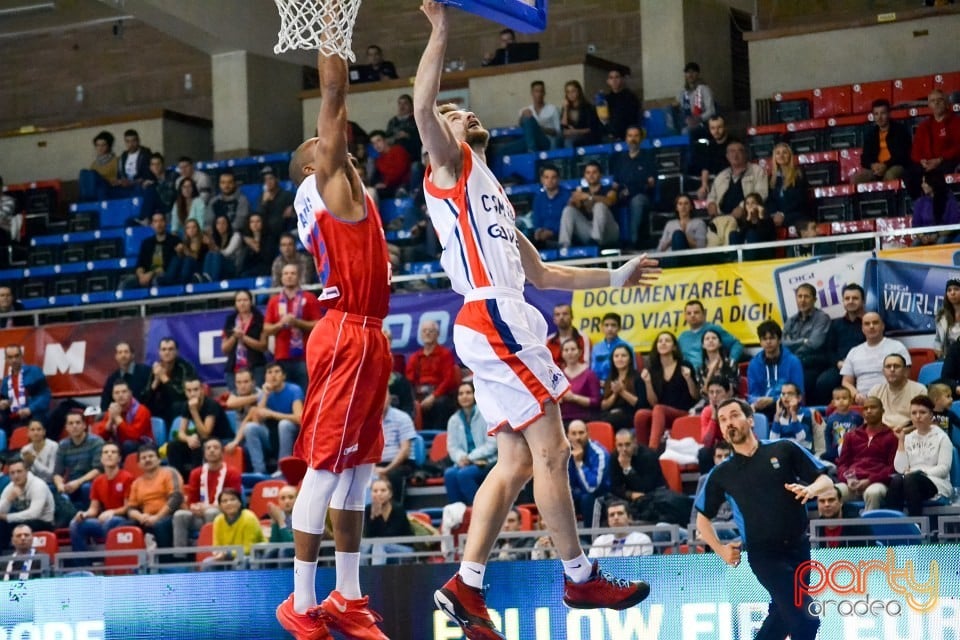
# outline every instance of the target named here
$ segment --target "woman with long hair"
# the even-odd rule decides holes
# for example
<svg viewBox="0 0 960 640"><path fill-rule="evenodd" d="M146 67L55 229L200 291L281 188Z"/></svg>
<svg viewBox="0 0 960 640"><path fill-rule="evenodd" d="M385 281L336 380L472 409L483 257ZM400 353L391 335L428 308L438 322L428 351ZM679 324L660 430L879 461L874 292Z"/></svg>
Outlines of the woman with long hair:
<svg viewBox="0 0 960 640"><path fill-rule="evenodd" d="M247 220L247 229L242 238L245 247L240 276L245 277L253 277L270 275L273 261L278 249L278 243L268 233L264 227L262 216L257 213L251 213Z"/></svg>
<svg viewBox="0 0 960 640"><path fill-rule="evenodd" d="M175 248L175 253L166 272L158 281L164 285L185 284L199 280L200 269L207 250L199 223L191 218L186 221L183 231L183 239Z"/></svg>
<svg viewBox="0 0 960 640"><path fill-rule="evenodd" d="M234 312L228 315L223 328L221 349L227 357L225 369L227 387L231 390L235 390L235 373L242 369L249 369L258 387L264 383L267 345L267 339L263 335L264 317L261 311L255 306L252 293L248 290L242 289L234 294Z"/></svg>
<svg viewBox="0 0 960 640"><path fill-rule="evenodd" d="M462 382L458 389L457 401L459 408L450 418L447 425L448 441L448 454L453 464L444 472L444 481L449 503L462 502L471 507L475 495L485 477L497 460L497 447L496 438L488 435L486 421L477 409L473 382Z"/></svg>
<svg viewBox="0 0 960 640"><path fill-rule="evenodd" d="M932 226L951 225L960 225L960 206L948 187L943 174L932 172L924 174L921 184L922 195L913 202L912 227L917 228ZM953 242L957 242L959 234L951 231L944 231L936 233L918 235L921 244L941 244Z"/></svg>
<svg viewBox="0 0 960 640"><path fill-rule="evenodd" d="M366 505L363 530L363 539L376 538L410 536L414 535L405 510L398 502L394 501L393 487L389 481L383 478L378 478L371 484L371 503ZM412 546L397 544L376 544L372 544L372 564L380 565L389 563L388 554L410 553L414 550Z"/></svg>
<svg viewBox="0 0 960 640"><path fill-rule="evenodd" d="M177 191L177 196L170 213L169 233L178 235L185 227L187 220L191 219L202 225L204 221L205 211L205 204L200 196L195 183L192 178L183 178Z"/></svg>
<svg viewBox="0 0 960 640"><path fill-rule="evenodd" d="M658 450L663 439L668 434L674 420L687 414L700 397L700 390L697 384L694 367L688 362L683 360L676 337L670 331L664 331L658 335L648 356L647 366L640 375L645 387L646 398L652 409L643 409L637 412L634 423L639 443L647 442L651 449Z"/></svg>
<svg viewBox="0 0 960 640"><path fill-rule="evenodd" d="M937 312L935 318L935 331L934 348L939 359L944 359L949 349L951 344L960 340L960 278L950 278L945 285L945 292L942 306Z"/></svg>
<svg viewBox="0 0 960 640"><path fill-rule="evenodd" d="M704 219L694 217L694 204L691 198L685 194L680 194L675 199L674 208L677 217L667 222L664 228L657 250L662 252L669 251L675 251L705 247L707 239L707 226Z"/></svg>
<svg viewBox="0 0 960 640"><path fill-rule="evenodd" d="M736 390L739 384L739 371L737 365L731 358L718 333L711 329L706 329L701 336L701 365L697 372L697 378L699 382L701 400L698 406L705 404L707 399L707 386L712 378L721 377L729 388Z"/></svg>
<svg viewBox="0 0 960 640"><path fill-rule="evenodd" d="M596 375L586 362L583 362L583 352L578 341L574 338L568 338L561 344L561 357L564 363L563 371L570 384L570 391L560 399L561 416L565 424L574 419L579 419L588 422L597 418L600 407L601 393L600 384Z"/></svg>
<svg viewBox="0 0 960 640"><path fill-rule="evenodd" d="M566 83L564 87L564 100L561 113L561 126L564 144L568 148L596 144L600 141L600 133L601 125L594 106L586 98L580 81L572 80Z"/></svg>
<svg viewBox="0 0 960 640"><path fill-rule="evenodd" d="M802 171L797 167L792 149L787 143L778 143L773 150L769 181L769 193L766 204L766 209L776 225L788 228L795 226L798 220L808 215L808 185Z"/></svg>
<svg viewBox="0 0 960 640"><path fill-rule="evenodd" d="M615 348L611 354L611 365L609 374L603 388L603 395L600 405L602 411L600 419L613 425L615 432L625 428L629 429L634 420L634 415L641 403L642 384L638 375L635 363L635 355L629 347L621 345Z"/></svg>
<svg viewBox="0 0 960 640"><path fill-rule="evenodd" d="M890 509L906 509L909 516L922 516L924 502L931 499L940 499L944 502L952 498L953 490L950 480L950 471L954 449L949 437L944 430L933 424L934 403L925 394L911 398L910 407L911 425L895 428L894 432L898 439L898 445L894 460L895 474L891 477L886 502Z"/></svg>
<svg viewBox="0 0 960 640"><path fill-rule="evenodd" d="M238 259L242 256L243 239L240 233L233 228L226 215L218 215L215 220L210 234L204 234L204 239L207 249L207 253L204 259L202 271L205 280L213 282L235 277L239 269Z"/></svg>

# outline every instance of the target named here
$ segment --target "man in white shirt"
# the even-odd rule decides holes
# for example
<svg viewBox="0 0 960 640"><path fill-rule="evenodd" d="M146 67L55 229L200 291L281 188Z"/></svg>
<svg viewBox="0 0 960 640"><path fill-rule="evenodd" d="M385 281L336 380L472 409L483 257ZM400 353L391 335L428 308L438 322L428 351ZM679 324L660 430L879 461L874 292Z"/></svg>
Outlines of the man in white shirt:
<svg viewBox="0 0 960 640"><path fill-rule="evenodd" d="M532 104L521 110L519 118L519 125L523 130L523 138L506 145L501 153L505 155L524 153L531 153L550 149L555 147L558 134L560 130L560 113L556 106L545 103L545 83L540 80L534 80L530 85Z"/></svg>
<svg viewBox="0 0 960 640"><path fill-rule="evenodd" d="M607 517L608 527L615 530L613 534L602 534L595 539L590 549L588 557L593 558L613 557L646 556L653 555L654 547L651 538L643 533L636 531L629 531L630 521L626 502L619 499L609 501L607 508Z"/></svg>
<svg viewBox="0 0 960 640"><path fill-rule="evenodd" d="M878 312L869 312L863 315L861 323L863 333L866 340L849 351L840 370L843 381L843 386L849 389L854 399L854 404L862 406L868 396L871 388L884 382L883 363L885 357L891 354L900 354L908 367L912 364L908 350L900 341L884 337L884 324Z"/></svg>

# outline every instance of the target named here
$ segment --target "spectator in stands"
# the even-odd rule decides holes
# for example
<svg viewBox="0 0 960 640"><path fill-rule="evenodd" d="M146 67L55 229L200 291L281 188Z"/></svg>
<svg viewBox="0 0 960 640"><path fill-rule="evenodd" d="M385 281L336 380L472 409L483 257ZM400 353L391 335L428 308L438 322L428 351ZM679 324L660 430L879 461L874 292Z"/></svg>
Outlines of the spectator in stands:
<svg viewBox="0 0 960 640"><path fill-rule="evenodd" d="M420 328L420 341L423 347L408 358L406 366L406 376L413 386L417 401L420 402L423 428L433 429L442 428L455 410L454 396L461 380L461 373L450 350L438 343L439 333L439 325L433 321L424 321Z"/></svg>
<svg viewBox="0 0 960 640"><path fill-rule="evenodd" d="M869 390L868 395L879 398L883 404L884 412L884 423L894 429L911 424L911 401L917 396L926 396L927 390L924 385L909 379L910 363L904 356L898 353L891 353L883 358L883 374L885 381L876 385Z"/></svg>
<svg viewBox="0 0 960 640"><path fill-rule="evenodd" d="M916 129L911 148L911 159L915 164L911 169L905 182L910 196L915 200L920 198L922 178L932 173L946 174L955 172L960 160L960 118L950 110L943 92L935 88L928 96L928 105L932 113L929 118L922 121Z"/></svg>
<svg viewBox="0 0 960 640"><path fill-rule="evenodd" d="M178 161L178 170L179 176L176 182L176 188L179 191L182 180L189 178L194 181L197 190L204 203L208 202L212 196L213 192L213 182L209 175L202 171L196 169L192 159L187 156L181 156Z"/></svg>
<svg viewBox="0 0 960 640"><path fill-rule="evenodd" d="M781 142L774 147L772 155L773 162L770 166L769 193L766 197L766 209L777 227L793 228L799 219L808 215L808 185L802 171L797 166L793 152L789 144Z"/></svg>
<svg viewBox="0 0 960 640"><path fill-rule="evenodd" d="M204 262L207 249L204 233L200 225L196 220L188 219L183 229L182 240L174 249L175 253L163 275L158 278L157 282L162 285L185 284L192 282L200 282L204 280L201 276L201 269Z"/></svg>
<svg viewBox="0 0 960 640"><path fill-rule="evenodd" d="M887 499L888 507L896 509L906 507L907 515L916 517L922 515L924 501L941 498L948 502L953 496L953 488L950 481L950 473L954 452L952 444L944 431L933 426L933 402L925 395L918 395L910 400L910 426L902 425L893 429L898 441L894 464L897 473L891 479Z"/></svg>
<svg viewBox="0 0 960 640"><path fill-rule="evenodd" d="M533 231L531 239L538 248L550 248L556 246L560 233L562 215L564 210L571 198L571 192L560 184L559 172L553 164L544 164L540 170L540 180L541 188L534 196L532 207L532 221Z"/></svg>
<svg viewBox="0 0 960 640"><path fill-rule="evenodd" d="M111 187L117 186L120 171L118 158L113 151L114 137L109 131L102 131L94 137L95 158L89 169L82 169L79 174L79 202L106 200L109 196Z"/></svg>
<svg viewBox="0 0 960 640"><path fill-rule="evenodd" d="M118 177L117 186L126 189L126 195L140 195L144 182L154 179L150 169L151 149L141 146L138 132L134 129L129 129L124 132L125 151L120 156L118 166Z"/></svg>
<svg viewBox="0 0 960 640"><path fill-rule="evenodd" d="M824 433L825 443L825 452L819 456L824 460L835 463L837 459L847 433L864 423L861 414L852 410L852 395L849 389L841 386L833 390L831 404L834 410L826 417Z"/></svg>
<svg viewBox="0 0 960 640"><path fill-rule="evenodd" d="M946 183L945 175L936 171L923 175L921 186L922 195L913 202L912 228L947 225L960 225L960 206ZM942 244L958 242L958 234L954 231L940 231L929 235L932 242L920 242L924 244Z"/></svg>
<svg viewBox="0 0 960 640"><path fill-rule="evenodd" d="M610 423L616 430L627 428L633 424L636 411L646 405L641 401L644 397L643 383L636 367L636 356L630 347L620 345L615 347L610 357L611 365L607 378L603 383L602 394L599 406L601 411L600 419Z"/></svg>
<svg viewBox="0 0 960 640"><path fill-rule="evenodd" d="M223 446L219 440L209 439L203 444L203 464L190 472L189 479L184 488L185 504L173 513L173 547L187 547L192 533L198 532L205 523L211 522L220 514L219 499L225 490L231 489L240 494L242 490L241 469L232 468L226 465L223 455Z"/></svg>
<svg viewBox="0 0 960 640"><path fill-rule="evenodd" d="M399 409L409 415L415 414L415 403L413 386L405 376L405 368L406 360L404 355L398 359L395 354L392 354L394 359L394 369L391 371L388 383L388 388L391 398L391 406ZM383 332L392 348L392 336L388 327L384 327Z"/></svg>
<svg viewBox="0 0 960 640"><path fill-rule="evenodd" d="M795 244L788 247L788 256L798 258L808 258L817 256L832 255L835 250L827 244ZM800 218L796 224L796 230L797 236L801 239L811 239L820 237L817 221L807 218Z"/></svg>
<svg viewBox="0 0 960 640"><path fill-rule="evenodd" d="M603 334L603 339L592 347L591 368L597 376L598 380L606 380L609 376L611 365L611 355L615 348L622 345L627 347L634 354L634 347L618 335L622 325L621 316L615 312L608 312L602 317L601 326Z"/></svg>
<svg viewBox="0 0 960 640"><path fill-rule="evenodd" d="M281 287L282 268L289 264L296 265L299 269L301 286L313 283L316 271L312 261L308 255L297 251L297 239L292 233L285 232L280 235L279 252L271 267L272 287Z"/></svg>
<svg viewBox="0 0 960 640"><path fill-rule="evenodd" d="M452 464L444 473L444 482L447 494L448 503L462 502L471 507L479 486L497 460L497 447L496 436L488 435L486 421L477 409L472 382L462 382L458 389L458 411L449 419L447 427L447 451Z"/></svg>
<svg viewBox="0 0 960 640"><path fill-rule="evenodd" d="M701 248L706 247L707 233L707 224L703 219L694 217L694 204L687 194L681 194L676 197L674 206L677 217L667 222L664 228L657 248L659 252L676 251Z"/></svg>
<svg viewBox="0 0 960 640"><path fill-rule="evenodd" d="M11 556L6 565L6 569L0 580L4 582L13 581L21 582L37 576L40 564L35 568L33 559L37 554L37 550L33 547L34 537L32 528L27 524L20 524L13 527L10 539L11 545ZM6 543L4 542L0 552L4 552Z"/></svg>
<svg viewBox="0 0 960 640"><path fill-rule="evenodd" d="M127 342L123 341L117 343L115 347L115 358L118 368L107 377L100 399L100 409L105 412L113 401L113 385L120 380L126 382L134 398L141 401L150 382L151 370L147 365L135 361L135 356L132 346Z"/></svg>
<svg viewBox="0 0 960 640"><path fill-rule="evenodd" d="M558 144L560 128L560 112L556 106L545 102L545 83L541 80L534 80L530 86L532 103L520 111L518 125L523 131L523 137L504 146L501 153L507 155L538 152L555 148ZM541 178L544 173L541 168Z"/></svg>
<svg viewBox="0 0 960 640"><path fill-rule="evenodd" d="M512 537L508 538L498 538L495 542L490 555L490 561L515 561L527 559L530 548L534 542L533 537ZM521 531L522 518L518 509L511 507L507 514L500 533L511 533Z"/></svg>
<svg viewBox="0 0 960 640"><path fill-rule="evenodd" d="M678 339L683 359L691 363L695 368L699 369L703 363L702 339L705 332L709 330L720 336L723 347L728 351L730 359L734 362L739 362L743 353L743 347L739 340L717 324L706 321L706 313L705 308L701 301L696 299L687 301L684 307L684 318L688 328L679 335Z"/></svg>
<svg viewBox="0 0 960 640"><path fill-rule="evenodd" d="M310 333L314 326L321 316L319 302L314 294L301 288L299 266L290 264L283 267L281 274L282 290L269 299L265 315L263 336L275 336L273 356L276 362L280 363L286 374L286 379L302 389L306 389L308 384L305 357L305 346Z"/></svg>
<svg viewBox="0 0 960 640"><path fill-rule="evenodd" d="M816 307L817 291L813 285L803 282L795 290L795 301L798 312L787 319L783 329L782 345L788 348L799 359L804 368L804 388L808 390L808 395L813 396L816 388L816 381L820 375L830 364L824 348L831 320L825 312ZM828 400L818 397L812 397L808 400L814 404L825 404Z"/></svg>
<svg viewBox="0 0 960 640"><path fill-rule="evenodd" d="M621 429L615 433L616 456L611 456L610 464L611 476L611 494L626 503L628 513L634 521L651 521L655 522L660 519L652 515L653 503L653 491L665 485L656 452L645 445L637 443L632 429ZM616 526L611 522L608 510L608 526Z"/></svg>
<svg viewBox="0 0 960 640"><path fill-rule="evenodd" d="M725 381L725 386L736 390L739 386L739 369L736 361L730 357L723 343L720 332L710 329L702 331L700 365L696 372L696 377L700 391L699 401L695 407L701 407L705 405L708 398L707 387L711 380L718 377Z"/></svg>
<svg viewBox="0 0 960 640"><path fill-rule="evenodd" d="M142 182L144 203L141 209L140 224L147 225L152 214L157 211L171 211L177 198L178 192L174 181L168 178L164 156L157 151L149 155L149 174Z"/></svg>
<svg viewBox="0 0 960 640"><path fill-rule="evenodd" d="M562 106L560 122L564 146L570 148L590 145L599 143L602 129L595 107L586 98L580 81L572 80L567 82L564 87L565 100Z"/></svg>
<svg viewBox="0 0 960 640"><path fill-rule="evenodd" d="M288 484L278 491L277 503L268 502L268 512L271 522L271 533L269 539L269 543L292 543L294 538L292 523L292 513L297 495L297 488Z"/></svg>
<svg viewBox="0 0 960 640"><path fill-rule="evenodd" d="M102 471L100 460L104 440L98 436L89 433L82 414L78 412L73 412L67 415L65 429L67 436L59 442L53 478L53 483L58 493L67 496L79 510L89 507L90 484Z"/></svg>
<svg viewBox="0 0 960 640"><path fill-rule="evenodd" d="M412 446L417 434L411 416L392 406L389 391L385 395L383 419L382 423L384 444L381 459L374 469L375 475L390 482L394 492L402 502L405 491L406 481L416 469L415 461L412 457Z"/></svg>
<svg viewBox="0 0 960 640"><path fill-rule="evenodd" d="M883 421L884 410L881 400L876 397L868 397L863 404L863 424L846 433L836 461L837 475L840 480L837 486L844 502L857 499L864 500L866 511L880 508L883 504L894 468L894 458L897 447L897 436Z"/></svg>
<svg viewBox="0 0 960 640"><path fill-rule="evenodd" d="M28 425L33 419L45 423L49 410L51 393L43 372L39 367L29 364L24 364L23 350L21 346L11 344L4 347L5 367L8 371L0 383L0 427L9 438L15 428Z"/></svg>
<svg viewBox="0 0 960 640"><path fill-rule="evenodd" d="M687 415L689 411L699 400L700 392L693 365L683 359L676 337L668 330L658 334L648 355L646 368L640 374L644 387L646 400L651 409L642 409L638 411L634 422L640 442L646 441L651 449L657 450L661 447L661 443L669 434L672 424L677 418Z"/></svg>
<svg viewBox="0 0 960 640"><path fill-rule="evenodd" d="M617 67L608 71L606 82L609 90L602 94L607 109L607 118L599 118L606 129L607 134L614 140L624 140L628 127L637 125L642 119L642 113L640 107L640 102L636 94L625 85L623 71ZM598 104L598 113L603 111Z"/></svg>
<svg viewBox="0 0 960 640"><path fill-rule="evenodd" d="M115 527L129 525L130 521L126 518L126 502L134 479L133 475L121 467L123 459L119 447L112 443L105 443L102 448L100 461L104 471L92 483L90 495L90 506L85 510L78 511L69 525L72 551L82 552L87 550L88 540L102 542L109 531ZM81 561L77 564L87 564L88 562Z"/></svg>
<svg viewBox="0 0 960 640"><path fill-rule="evenodd" d="M589 438L586 424L581 420L574 420L567 427L567 438L571 447L568 470L575 509L585 524L590 524L593 519L595 502L608 494L610 487L609 453L599 444Z"/></svg>
<svg viewBox="0 0 960 640"><path fill-rule="evenodd" d="M247 227L242 233L242 239L245 247L241 261L240 276L246 278L270 275L273 261L276 255L278 244L276 240L265 230L262 216L258 213L250 213L247 219Z"/></svg>
<svg viewBox="0 0 960 640"><path fill-rule="evenodd" d="M835 388L842 385L843 381L840 371L850 350L865 341L862 325L864 313L864 289L857 283L847 283L842 290L842 303L844 307L844 315L831 320L824 346L825 356L831 364L818 377L816 387L818 397L825 398L832 394Z"/></svg>
<svg viewBox="0 0 960 640"><path fill-rule="evenodd" d="M677 98L682 119L684 124L683 133L687 133L705 123L709 122L710 118L716 114L716 107L711 88L700 79L700 65L695 62L688 62L684 68L684 86Z"/></svg>
<svg viewBox="0 0 960 640"><path fill-rule="evenodd" d="M46 431L42 423L33 419L28 426L29 442L20 449L19 454L24 461L29 471L45 482L52 484L59 444L55 441L46 437Z"/></svg>
<svg viewBox="0 0 960 640"><path fill-rule="evenodd" d="M717 175L708 195L708 213L712 218L723 215L731 215L736 219L743 218L743 205L746 195L758 192L765 200L768 195L768 182L764 171L757 165L750 163L746 147L742 142L731 140L726 146L726 156L729 166Z"/></svg>
<svg viewBox="0 0 960 640"><path fill-rule="evenodd" d="M151 226L156 234L143 240L140 246L134 275L125 277L121 282L119 288L149 287L160 283L175 254L175 247L180 244L180 239L175 235L167 233L166 215L161 212L154 212L151 217Z"/></svg>
<svg viewBox="0 0 960 640"><path fill-rule="evenodd" d="M227 417L221 406L206 395L207 390L197 377L190 377L184 380L183 386L187 401L181 412L179 425L167 446L167 461L183 476L188 476L192 469L203 464L204 446L209 439L224 441L231 439L232 431Z"/></svg>
<svg viewBox="0 0 960 640"><path fill-rule="evenodd" d="M234 377L237 371L244 369L249 370L258 385L263 384L266 364L267 340L264 334L264 315L254 304L253 294L248 290L242 289L234 294L234 311L226 317L222 334L221 350L228 357L225 366L225 375L227 387L232 390L236 388Z"/></svg>
<svg viewBox="0 0 960 640"><path fill-rule="evenodd" d="M562 213L560 221L559 242L560 247L567 248L574 244L592 244L604 246L613 246L619 241L619 226L611 210L617 201L617 190L614 185L607 189L601 182L601 166L597 161L591 161L586 164L583 175L584 186L578 187L571 195Z"/></svg>
<svg viewBox="0 0 960 640"><path fill-rule="evenodd" d="M515 30L508 28L501 30L498 37L500 46L493 52L486 52L483 57L481 64L483 66L497 66L507 64L510 62L507 55L507 48L510 44L514 44L516 40Z"/></svg>
<svg viewBox="0 0 960 640"><path fill-rule="evenodd" d="M374 44L367 47L366 56L368 64L375 80L397 79L398 75L394 65L392 62L384 60L382 50L379 46Z"/></svg>
<svg viewBox="0 0 960 640"><path fill-rule="evenodd" d="M884 324L878 312L867 312L862 316L861 325L865 341L849 351L840 369L844 387L850 390L855 405L861 405L868 396L873 394L869 393L874 386L884 381L883 359L889 354L899 354L909 366L910 358L907 348L899 341L884 336Z"/></svg>
<svg viewBox="0 0 960 640"><path fill-rule="evenodd" d="M175 416L179 415L186 401L184 386L185 381L196 376L194 366L178 355L178 343L171 336L160 339L158 350L158 360L153 363L150 378L143 396L143 400L153 417L161 417L169 426Z"/></svg>
<svg viewBox="0 0 960 640"><path fill-rule="evenodd" d="M700 176L700 185L696 194L698 199L703 200L707 198L711 184L710 179L729 167L729 163L726 157L726 147L730 140L724 118L718 115L709 117L705 127L699 127L691 131L691 159L688 171L692 176Z"/></svg>
<svg viewBox="0 0 960 640"><path fill-rule="evenodd" d="M789 349L781 344L783 334L779 325L774 320L766 320L759 325L757 331L761 349L750 361L747 372L748 384L748 399L754 410L766 414L768 419L772 419L775 409L775 404L780 395L783 384L790 382L796 384L801 394L804 393L804 376L801 362Z"/></svg>
<svg viewBox="0 0 960 640"><path fill-rule="evenodd" d="M776 404L776 410L770 426L770 440L787 439L792 440L808 451L814 452L814 433L818 426L822 429L822 421L819 414L807 407L802 406L802 398L798 388L794 383L789 382L782 384L780 396Z"/></svg>
<svg viewBox="0 0 960 640"><path fill-rule="evenodd" d="M192 178L183 178L178 182L177 195L170 211L170 223L169 232L175 235L180 235L188 220L193 220L202 226L205 222L206 212L206 206Z"/></svg>
<svg viewBox="0 0 960 640"><path fill-rule="evenodd" d="M243 257L243 238L241 233L233 229L228 218L224 215L219 215L214 219L213 227L209 232L203 234L203 240L206 250L201 269L202 279L208 282L216 282L235 277L240 270Z"/></svg>
<svg viewBox="0 0 960 640"><path fill-rule="evenodd" d="M160 467L160 459L156 447L149 445L142 445L138 452L138 460L142 474L133 481L126 503L126 514L128 518L143 529L145 533L152 534L158 547L163 548L171 548L173 541L172 515L183 502L182 478L174 467Z"/></svg>
<svg viewBox="0 0 960 640"><path fill-rule="evenodd" d="M262 392L255 384L251 372L247 369L241 369L235 372L235 389L231 390L224 404L225 410L235 412L237 417L238 425L233 439L225 444L224 451L228 454L232 454L236 447L241 445L245 441L247 424L258 424L249 418L252 409L259 403ZM251 470L255 473L263 474L267 472L265 459L261 456L259 460L254 458L253 452L264 449L262 445L259 449L246 449L251 463Z"/></svg>
<svg viewBox="0 0 960 640"><path fill-rule="evenodd" d="M239 191L235 175L230 171L225 171L220 174L218 182L219 194L208 201L204 224L204 228L208 229L212 228L214 219L221 215L227 216L236 231L241 231L247 228L247 220L251 210L249 201L243 193Z"/></svg>
<svg viewBox="0 0 960 640"><path fill-rule="evenodd" d="M866 129L860 161L861 169L850 180L855 184L880 180L896 180L901 178L911 161L911 137L909 129L905 124L890 119L890 102L883 98L875 100L872 104L873 125Z"/></svg>
<svg viewBox="0 0 960 640"><path fill-rule="evenodd" d="M213 521L213 529L212 544L217 547L242 546L244 554L249 554L253 545L266 541L259 519L251 510L243 508L241 491L228 486L219 494L217 503L220 511ZM209 568L213 563L235 559L234 552L228 551L215 551L203 561L205 568Z"/></svg>
<svg viewBox="0 0 960 640"><path fill-rule="evenodd" d="M413 114L413 100L409 94L402 94L397 99L397 113L388 120L386 131L387 135L393 144L402 146L407 152L411 159L417 159L421 158L422 144Z"/></svg>
<svg viewBox="0 0 960 640"><path fill-rule="evenodd" d="M949 385L942 382L936 382L928 386L928 396L934 404L934 423L946 432L955 446L960 440L960 417L952 410L953 398L953 391Z"/></svg>
<svg viewBox="0 0 960 640"><path fill-rule="evenodd" d="M272 237L279 238L284 232L295 232L297 224L294 208L294 194L281 187L279 179L271 166L267 165L261 169L261 175L263 182L263 187L257 211L261 214L268 234Z"/></svg>
<svg viewBox="0 0 960 640"><path fill-rule="evenodd" d="M580 361L590 363L591 344L589 338L581 334L573 325L573 314L571 305L567 303L561 303L554 306L553 311L553 321L558 331L548 335L546 344L552 355L555 363L562 368L567 364L562 355L562 345L568 339L575 340L581 354Z"/></svg>
<svg viewBox="0 0 960 640"><path fill-rule="evenodd" d="M934 346L938 359L944 359L951 345L960 340L960 278L952 277L946 281L944 298L941 307L935 315L935 331Z"/></svg>
<svg viewBox="0 0 960 640"><path fill-rule="evenodd" d="M11 317L7 314L18 311L23 311L24 307L21 301L15 299L11 287L4 285L0 285L0 329L12 328L19 326L32 326L32 319L28 316ZM2 182L0 182L0 189L2 189Z"/></svg>
<svg viewBox="0 0 960 640"><path fill-rule="evenodd" d="M403 146L392 144L386 132L382 130L375 130L370 133L370 142L377 154L374 163L376 169L373 182L380 198L392 198L397 195L399 190L409 184L412 162L412 158Z"/></svg>
<svg viewBox="0 0 960 640"><path fill-rule="evenodd" d="M9 540L13 528L20 524L27 524L33 530L54 531L54 497L47 484L27 470L26 464L19 457L8 461L7 472L11 480L0 493L0 540Z"/></svg>
<svg viewBox="0 0 960 640"><path fill-rule="evenodd" d="M94 424L92 432L104 440L118 445L124 457L137 451L142 444L156 444L151 422L151 412L135 398L127 382L123 380L117 380L113 386L112 401L108 406L101 420Z"/></svg>
<svg viewBox="0 0 960 640"><path fill-rule="evenodd" d="M560 404L561 416L565 423L575 419L590 421L599 417L601 394L600 383L596 375L584 361L582 351L577 340L571 337L564 340L561 349L563 362L562 367L564 374L570 382L570 391L559 399ZM634 370L634 381L639 380ZM630 393L637 393L632 388Z"/></svg>
<svg viewBox="0 0 960 640"><path fill-rule="evenodd" d="M840 489L835 486L834 490L821 494L817 499L818 520L844 519L854 519L859 518L859 509L853 504L842 502ZM847 536L869 535L870 531L868 527L847 525L843 526L837 525L833 526L823 526L820 530L823 537L827 539L826 543L821 545L829 548L853 546L864 546L870 543L866 539L845 541L840 539Z"/></svg>
<svg viewBox="0 0 960 640"><path fill-rule="evenodd" d="M13 243L19 243L21 239L21 234L24 218L17 209L17 204L15 199L4 191L3 179L0 176L0 245L4 246L8 246ZM3 318L0 318L0 328L5 328L3 322ZM4 313L7 309L0 308L0 313Z"/></svg>
<svg viewBox="0 0 960 640"><path fill-rule="evenodd" d="M743 217L737 221L738 230L730 235L730 244L751 244L776 241L777 234L774 222L764 205L763 197L757 193L750 193L745 197ZM755 260L772 259L776 257L776 252L772 249L758 249L744 253L746 260Z"/></svg>
<svg viewBox="0 0 960 640"><path fill-rule="evenodd" d="M264 466L272 466L265 463L269 454L275 454L277 461L293 454L293 446L300 429L304 396L302 388L295 384L287 381L283 367L275 361L266 367L266 377L256 406L250 408L245 417L242 428L245 432L246 447L253 467L259 473L263 473Z"/></svg>
<svg viewBox="0 0 960 640"><path fill-rule="evenodd" d="M628 123L623 136L626 143L626 149L610 156L610 169L618 194L618 205L628 207L630 212L629 243L632 247L646 248L651 246L647 216L650 205L650 196L656 184L654 167L649 155L640 148L643 138L643 130L637 125Z"/></svg>
<svg viewBox="0 0 960 640"><path fill-rule="evenodd" d="M374 480L371 486L371 501L365 508L363 531L363 539L408 536L414 535L406 512L401 503L394 500L393 490L389 481L382 477ZM410 553L414 550L408 545L389 543L373 544L371 563L375 565L386 564L388 560L387 555Z"/></svg>
<svg viewBox="0 0 960 640"><path fill-rule="evenodd" d="M721 445L726 445L723 449L725 453L721 460L730 454L731 450L729 444L724 439L724 435L719 425L717 414L719 405L724 401L734 396L734 387L730 386L730 381L718 376L709 379L706 385L706 393L707 401L700 414L701 434L701 439L702 446L698 452L698 463L701 476L707 473L718 463L716 453L721 450Z"/></svg>
<svg viewBox="0 0 960 640"><path fill-rule="evenodd" d="M607 526L615 531L612 533L602 534L595 538L590 548L588 557L593 558L643 556L650 556L654 554L654 548L653 543L649 536L638 531L630 531L632 524L626 501L619 499L613 499L606 504L607 517Z"/></svg>

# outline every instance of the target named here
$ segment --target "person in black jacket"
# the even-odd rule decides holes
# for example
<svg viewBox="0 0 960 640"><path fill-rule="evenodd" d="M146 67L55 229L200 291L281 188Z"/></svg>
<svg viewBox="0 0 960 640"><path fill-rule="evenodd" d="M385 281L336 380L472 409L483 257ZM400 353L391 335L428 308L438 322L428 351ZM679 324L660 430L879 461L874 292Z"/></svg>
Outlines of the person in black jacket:
<svg viewBox="0 0 960 640"><path fill-rule="evenodd" d="M123 341L117 343L115 347L115 360L118 367L106 380L101 396L101 411L106 412L112 402L112 393L114 382L123 381L127 383L133 395L138 401L142 401L151 376L151 369L145 364L135 362L135 354L133 348L128 342Z"/></svg>
<svg viewBox="0 0 960 640"><path fill-rule="evenodd" d="M157 284L171 264L175 251L176 246L182 242L178 237L167 233L166 215L162 212L154 212L151 217L151 226L155 232L154 236L146 238L141 244L134 274L125 277L120 284L120 289L147 287Z"/></svg>
<svg viewBox="0 0 960 640"><path fill-rule="evenodd" d="M873 101L872 108L874 123L866 132L861 159L861 169L851 180L856 184L873 181L900 179L910 162L911 144L911 135L908 127L902 123L890 120L890 104L885 98Z"/></svg>

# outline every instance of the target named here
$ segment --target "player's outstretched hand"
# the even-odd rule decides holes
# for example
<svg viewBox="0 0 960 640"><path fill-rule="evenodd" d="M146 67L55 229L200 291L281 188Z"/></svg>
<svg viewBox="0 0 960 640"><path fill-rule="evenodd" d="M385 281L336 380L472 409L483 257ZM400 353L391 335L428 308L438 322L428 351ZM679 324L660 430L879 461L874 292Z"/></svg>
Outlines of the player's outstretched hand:
<svg viewBox="0 0 960 640"><path fill-rule="evenodd" d="M797 483L785 483L784 485L786 489L794 494L796 499L800 501L803 504L816 497L816 496L810 494L808 486Z"/></svg>
<svg viewBox="0 0 960 640"><path fill-rule="evenodd" d="M617 268L610 272L611 287L621 288L628 286L649 286L656 282L662 271L659 267L656 259L648 258L646 254L640 254Z"/></svg>

